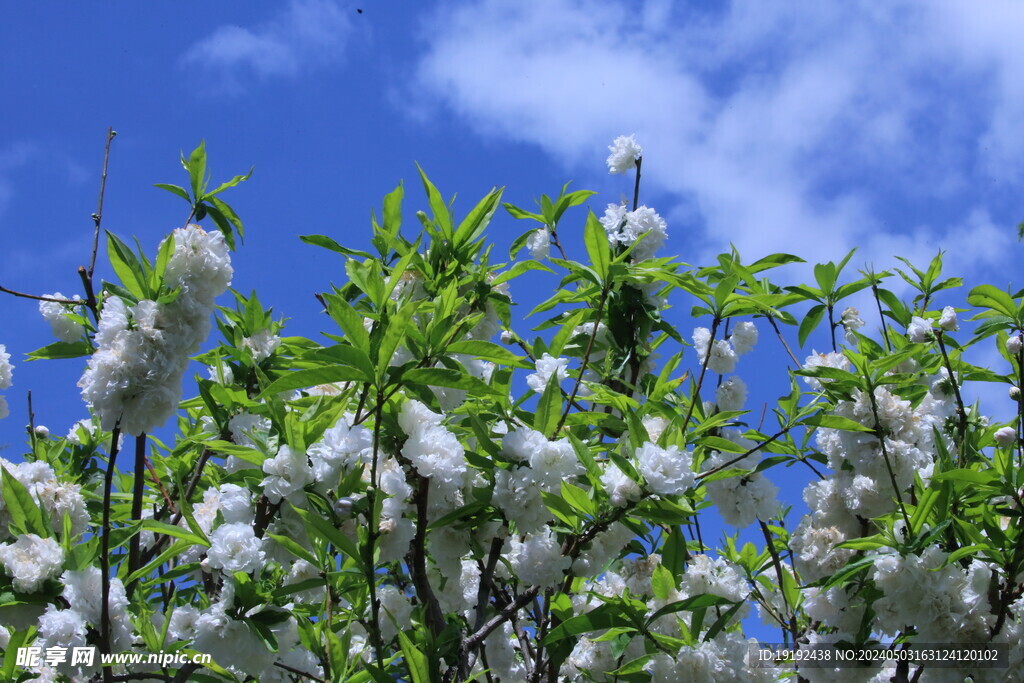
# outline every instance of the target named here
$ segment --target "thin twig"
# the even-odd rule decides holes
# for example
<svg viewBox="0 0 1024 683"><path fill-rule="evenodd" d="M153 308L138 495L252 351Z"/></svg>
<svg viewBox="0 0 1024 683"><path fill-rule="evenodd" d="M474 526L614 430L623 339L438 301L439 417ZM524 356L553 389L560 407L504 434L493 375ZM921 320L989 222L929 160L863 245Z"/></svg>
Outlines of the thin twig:
<svg viewBox="0 0 1024 683"><path fill-rule="evenodd" d="M280 662L274 662L274 666L282 669L288 672L319 683L326 683L325 680L314 675L303 671Z"/></svg>
<svg viewBox="0 0 1024 683"><path fill-rule="evenodd" d="M0 292L6 293L16 297L34 300L52 302L67 305L86 305L87 301L58 298L50 296L35 295L13 290L0 285Z"/></svg>
<svg viewBox="0 0 1024 683"><path fill-rule="evenodd" d="M94 236L90 264L87 272L90 282L92 281L97 257L99 237L102 219L105 190L110 149L112 141L117 134L112 127L108 127L104 153L104 157L96 212L92 216L94 224Z"/></svg>

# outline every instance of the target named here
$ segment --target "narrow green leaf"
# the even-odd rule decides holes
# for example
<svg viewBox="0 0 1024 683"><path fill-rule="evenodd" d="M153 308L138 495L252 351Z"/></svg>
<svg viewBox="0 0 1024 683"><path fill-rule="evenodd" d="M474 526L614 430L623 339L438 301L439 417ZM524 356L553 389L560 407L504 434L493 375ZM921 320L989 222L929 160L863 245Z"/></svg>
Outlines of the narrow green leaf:
<svg viewBox="0 0 1024 683"><path fill-rule="evenodd" d="M587 252L594 270L600 277L602 281L607 279L610 267L611 256L607 233L594 213L590 211L584 229L584 239Z"/></svg>

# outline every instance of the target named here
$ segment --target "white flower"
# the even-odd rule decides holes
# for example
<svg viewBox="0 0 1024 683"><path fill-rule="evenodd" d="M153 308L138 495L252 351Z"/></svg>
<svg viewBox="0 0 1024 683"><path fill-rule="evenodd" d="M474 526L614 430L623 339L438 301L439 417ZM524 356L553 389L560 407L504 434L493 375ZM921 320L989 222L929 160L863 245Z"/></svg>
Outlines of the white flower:
<svg viewBox="0 0 1024 683"><path fill-rule="evenodd" d="M410 461L420 475L429 479L436 487L436 493L449 503L457 503L466 471L465 450L454 434L440 423L441 416L433 413L418 401L410 400L403 404L399 422L404 428L409 427L408 438L402 448L402 455Z"/></svg>
<svg viewBox="0 0 1024 683"><path fill-rule="evenodd" d="M725 340L718 340L711 344L711 331L703 327L696 327L692 335L699 362L704 363L707 357L707 368L720 374L727 374L734 371L738 358L737 353L729 342ZM708 357L710 346L710 359Z"/></svg>
<svg viewBox="0 0 1024 683"><path fill-rule="evenodd" d="M662 448L650 442L646 442L635 453L639 471L652 491L660 495L681 495L695 483L695 475L691 467L692 453L680 450L678 446Z"/></svg>
<svg viewBox="0 0 1024 683"><path fill-rule="evenodd" d="M550 233L546 226L535 230L531 233L527 240L526 245L530 252L532 258L536 260L542 260L548 257L551 244Z"/></svg>
<svg viewBox="0 0 1024 683"><path fill-rule="evenodd" d="M83 328L81 324L69 318L65 314L75 312L76 307L52 301L41 300L39 304L39 310L43 317L50 324L53 335L63 342L75 342L82 338ZM66 299L63 294L57 292L52 294L44 295L56 299ZM82 299L77 295L73 295L72 300L77 301Z"/></svg>
<svg viewBox="0 0 1024 683"><path fill-rule="evenodd" d="M914 316L907 330L907 335L910 341L914 343L925 343L931 338L932 332L932 324L927 320L920 317Z"/></svg>
<svg viewBox="0 0 1024 683"><path fill-rule="evenodd" d="M956 310L951 306L945 306L941 314L939 324L942 329L948 331L958 331L959 327Z"/></svg>
<svg viewBox="0 0 1024 683"><path fill-rule="evenodd" d="M181 287L182 295L211 307L215 298L226 290L233 274L227 245L220 231L205 232L199 225L190 224L184 228L174 230L171 237L174 241L174 249L165 269L165 280L169 287Z"/></svg>
<svg viewBox="0 0 1024 683"><path fill-rule="evenodd" d="M272 334L270 330L265 329L257 332L251 336L242 338L241 343L241 348L248 349L252 354L255 361L259 362L271 356L280 345L281 341L279 336Z"/></svg>
<svg viewBox="0 0 1024 683"><path fill-rule="evenodd" d="M0 344L0 390L4 390L10 388L12 381L12 371L14 366L9 362L10 354L6 352L6 348L4 344Z"/></svg>
<svg viewBox="0 0 1024 683"><path fill-rule="evenodd" d="M753 349L758 340L758 331L754 323L749 321L745 321L737 324L730 336L729 339L737 355L743 355Z"/></svg>
<svg viewBox="0 0 1024 683"><path fill-rule="evenodd" d="M613 463L608 462L601 476L601 480L613 506L624 507L628 501L636 501L640 499L642 493L638 484Z"/></svg>
<svg viewBox="0 0 1024 683"><path fill-rule="evenodd" d="M541 358L536 361L536 372L527 376L527 383L530 388L538 393L542 393L545 389L551 377L556 375L558 383L569 377L567 367L569 362L568 358L561 357L555 358L548 353L544 353Z"/></svg>
<svg viewBox="0 0 1024 683"><path fill-rule="evenodd" d="M528 461L532 453L543 448L547 440L544 435L530 428L522 427L505 434L502 439L502 455L516 461Z"/></svg>
<svg viewBox="0 0 1024 683"><path fill-rule="evenodd" d="M722 382L718 387L716 391L716 403L719 410L726 411L738 411L743 409L748 393L748 389L746 385L740 377L734 375Z"/></svg>
<svg viewBox="0 0 1024 683"><path fill-rule="evenodd" d="M220 525L210 537L211 546L207 552L207 564L213 568L222 568L230 573L241 571L248 573L258 570L262 566L264 559L264 553L260 548L261 542L256 537L252 527L243 523L233 523Z"/></svg>
<svg viewBox="0 0 1024 683"><path fill-rule="evenodd" d="M703 594L717 595L733 602L743 601L749 594L751 590L738 567L724 558L713 558L705 554L699 554L692 557L680 579L680 592L685 598Z"/></svg>
<svg viewBox="0 0 1024 683"><path fill-rule="evenodd" d="M1016 430L1010 426L1004 426L996 431L994 434L994 438L997 444L1001 447L1010 447L1016 440Z"/></svg>
<svg viewBox="0 0 1024 683"><path fill-rule="evenodd" d="M1006 349L1009 354L1015 356L1021 351L1022 345L1022 337L1019 333L1009 337L1006 342Z"/></svg>
<svg viewBox="0 0 1024 683"><path fill-rule="evenodd" d="M842 311L840 322L844 329L846 341L851 345L856 345L857 342L856 331L865 326L865 321L860 318L858 309L852 307L848 307Z"/></svg>
<svg viewBox="0 0 1024 683"><path fill-rule="evenodd" d="M253 520L252 496L248 489L234 484L222 484L218 490L219 510L223 517L225 523L240 523L251 524Z"/></svg>
<svg viewBox="0 0 1024 683"><path fill-rule="evenodd" d="M652 209L642 206L633 211L627 211L623 205L609 204L600 222L606 231L610 244L614 247L629 247L643 237L639 245L635 247L631 255L634 260L638 261L650 258L664 243L667 238L667 223Z"/></svg>
<svg viewBox="0 0 1024 683"><path fill-rule="evenodd" d="M850 364L848 359L842 353L838 352L821 353L813 352L805 361L803 367L804 370L810 370L817 367L824 367L844 370L848 370ZM805 377L803 377L806 384L814 390L820 390L822 387L822 383L827 383L832 380L825 378Z"/></svg>
<svg viewBox="0 0 1024 683"><path fill-rule="evenodd" d="M287 445L282 445L274 458L267 459L263 463L262 470L268 475L261 484L267 497L272 503L276 503L289 496L301 490L314 480L314 474L304 452L293 449Z"/></svg>
<svg viewBox="0 0 1024 683"><path fill-rule="evenodd" d="M561 554L561 545L556 536L550 529L546 528L539 532L528 534L522 542L517 538L511 538L509 552L511 568L525 585L545 587L554 587L562 581L565 570L571 566L571 560Z"/></svg>
<svg viewBox="0 0 1024 683"><path fill-rule="evenodd" d="M324 486L325 490L336 487L342 470L354 467L360 463L369 462L372 458L372 432L364 426L349 427L353 416L347 414L338 419L334 426L326 430L321 440L311 445L307 451L312 463L315 481Z"/></svg>
<svg viewBox="0 0 1024 683"><path fill-rule="evenodd" d="M48 605L46 612L39 618L39 639L49 646L69 648L85 646L86 642L87 626L85 617L73 609L60 610L54 605ZM41 644L37 641L37 645Z"/></svg>
<svg viewBox="0 0 1024 683"><path fill-rule="evenodd" d="M200 612L194 607L190 605L186 605L175 608L171 616L167 631L171 641L190 641L195 636L196 624L200 616Z"/></svg>
<svg viewBox="0 0 1024 683"><path fill-rule="evenodd" d="M52 538L42 538L34 534L24 534L17 539L15 543L0 546L0 562L5 568L7 575L12 577L15 589L24 593L32 593L39 589L43 582L58 575L65 559L64 549Z"/></svg>
<svg viewBox="0 0 1024 683"><path fill-rule="evenodd" d="M643 153L642 147L636 141L634 133L630 135L617 137L608 148L611 153L606 161L609 168L609 173L616 174L623 174L630 169L635 168L637 159L641 157Z"/></svg>
<svg viewBox="0 0 1024 683"><path fill-rule="evenodd" d="M100 624L102 608L102 583L100 570L94 566L78 571L65 571L61 576L61 581L64 585L62 596L67 600L69 607L79 613L88 621L94 624ZM112 578L109 584L108 611L111 616L122 617L126 612L128 601L124 585L120 579Z"/></svg>

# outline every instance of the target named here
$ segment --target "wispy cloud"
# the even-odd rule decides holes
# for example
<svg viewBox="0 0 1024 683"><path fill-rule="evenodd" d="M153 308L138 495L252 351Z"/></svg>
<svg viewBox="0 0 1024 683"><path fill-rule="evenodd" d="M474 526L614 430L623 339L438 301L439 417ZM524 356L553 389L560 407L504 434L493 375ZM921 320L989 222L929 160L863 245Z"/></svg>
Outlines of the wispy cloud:
<svg viewBox="0 0 1024 683"><path fill-rule="evenodd" d="M181 59L186 67L197 67L217 74L221 79L221 85L237 91L252 79L287 78L295 77L304 70L337 63L343 58L346 44L352 28L350 19L333 0L289 0L286 6L264 23L250 27L227 25L218 27L208 36L190 46Z"/></svg>
<svg viewBox="0 0 1024 683"><path fill-rule="evenodd" d="M694 259L734 242L748 259L775 250L791 250L809 258L837 258L854 245L861 247L861 259L885 261L894 253L927 259L940 247L950 249L949 265L964 267L1005 259L1014 236L1012 225L1000 226L995 216L1024 176L1024 135L1016 130L1024 115L1024 44L1012 38L1024 31L1024 5L998 0L982 12L965 2L821 3L738 1L717 11L665 0L598 5L569 0L517 6L495 0L447 4L424 33L428 46L418 65L419 92L458 113L480 133L537 145L575 171L601 168L605 145L616 135L635 132L648 150L644 162L646 188L670 200L658 209L674 218L678 248Z"/></svg>

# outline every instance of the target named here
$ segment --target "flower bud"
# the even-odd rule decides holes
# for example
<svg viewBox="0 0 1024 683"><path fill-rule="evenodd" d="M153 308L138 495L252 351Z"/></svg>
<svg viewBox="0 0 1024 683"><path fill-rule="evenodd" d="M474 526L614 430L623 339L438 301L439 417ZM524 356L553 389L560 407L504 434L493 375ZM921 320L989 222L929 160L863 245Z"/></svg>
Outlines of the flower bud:
<svg viewBox="0 0 1024 683"><path fill-rule="evenodd" d="M997 430L994 435L995 442L1001 447L1010 447L1016 440L1016 430L1012 427L1006 426Z"/></svg>
<svg viewBox="0 0 1024 683"><path fill-rule="evenodd" d="M508 330L504 330L501 332L500 339L501 343L508 345L513 344L515 340L515 336L514 333Z"/></svg>
<svg viewBox="0 0 1024 683"><path fill-rule="evenodd" d="M1021 396L1019 387L1011 386L1009 390L1009 395L1010 399L1015 401L1019 401Z"/></svg>
<svg viewBox="0 0 1024 683"><path fill-rule="evenodd" d="M1007 352L1012 355L1017 355L1021 351L1022 343L1021 335L1017 334L1008 338L1006 345Z"/></svg>
<svg viewBox="0 0 1024 683"><path fill-rule="evenodd" d="M942 311L939 323L942 329L948 331L958 331L959 329L957 315L955 309L951 306L946 306Z"/></svg>
<svg viewBox="0 0 1024 683"><path fill-rule="evenodd" d="M914 316L908 328L907 334L910 341L914 343L924 343L930 340L932 336L932 327L930 322L926 319Z"/></svg>
<svg viewBox="0 0 1024 683"><path fill-rule="evenodd" d="M50 431L46 426L42 425L37 425L34 429L35 434L37 438L45 439L49 437Z"/></svg>
<svg viewBox="0 0 1024 683"><path fill-rule="evenodd" d="M346 518L350 516L353 508L353 500L349 497L343 497L335 501L333 507L334 511L339 517Z"/></svg>

